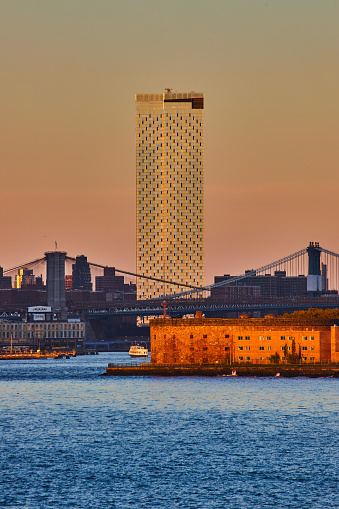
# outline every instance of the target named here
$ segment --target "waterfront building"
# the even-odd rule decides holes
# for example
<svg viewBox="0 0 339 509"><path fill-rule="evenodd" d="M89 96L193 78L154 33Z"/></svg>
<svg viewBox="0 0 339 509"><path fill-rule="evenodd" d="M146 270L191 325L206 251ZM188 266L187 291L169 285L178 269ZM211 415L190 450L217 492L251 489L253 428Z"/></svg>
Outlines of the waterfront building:
<svg viewBox="0 0 339 509"><path fill-rule="evenodd" d="M89 264L87 261L87 256L81 255L76 257L76 261L75 264L72 264L72 290L83 290L92 291L91 272Z"/></svg>
<svg viewBox="0 0 339 509"><path fill-rule="evenodd" d="M199 317L192 319L177 319L161 318L150 320L151 358L151 363L188 364L243 363L260 364L301 362L306 364L320 362L339 362L339 328L336 324L339 320L327 319L320 320L300 321L294 318L274 317L269 317L262 319L253 319L246 316L238 319L208 319Z"/></svg>
<svg viewBox="0 0 339 509"><path fill-rule="evenodd" d="M136 166L137 194L136 198L137 214L137 273L177 283L176 285L138 278L137 295L138 299L157 297L185 290L184 285L199 287L204 284L204 205L203 201L204 179L204 98L202 93L173 93L168 88L166 93L136 95Z"/></svg>
<svg viewBox="0 0 339 509"><path fill-rule="evenodd" d="M51 349L61 347L74 349L83 347L85 338L85 323L79 319L53 320L53 311L51 307L47 306L35 306L28 308L27 319L0 319L0 347L27 348L27 347L35 349L39 348L44 349Z"/></svg>

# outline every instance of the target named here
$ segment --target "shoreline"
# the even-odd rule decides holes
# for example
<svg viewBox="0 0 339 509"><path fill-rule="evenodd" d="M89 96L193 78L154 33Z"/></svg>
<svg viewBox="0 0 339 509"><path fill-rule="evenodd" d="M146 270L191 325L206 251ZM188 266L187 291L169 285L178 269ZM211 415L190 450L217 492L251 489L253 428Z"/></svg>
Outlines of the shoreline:
<svg viewBox="0 0 339 509"><path fill-rule="evenodd" d="M329 365L307 366L283 365L241 366L237 365L231 366L210 366L192 365L188 366L168 365L156 365L146 364L137 366L120 366L109 365L101 376L160 376L164 377L181 376L207 376L211 377L220 376L261 377L284 377L282 378L305 377L313 378L328 377L339 378L339 365Z"/></svg>

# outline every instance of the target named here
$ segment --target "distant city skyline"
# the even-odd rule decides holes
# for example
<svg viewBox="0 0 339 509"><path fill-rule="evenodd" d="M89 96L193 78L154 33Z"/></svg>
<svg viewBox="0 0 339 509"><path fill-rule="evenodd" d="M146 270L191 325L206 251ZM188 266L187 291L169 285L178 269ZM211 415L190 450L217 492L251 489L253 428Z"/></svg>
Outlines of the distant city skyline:
<svg viewBox="0 0 339 509"><path fill-rule="evenodd" d="M41 256L58 242L58 248L74 256L84 253L88 260L135 272L135 138L134 93L154 91L204 90L205 100L205 283L211 283L214 275L242 273L305 247L312 239L333 252L339 252L339 240L336 234L337 215L339 111L338 95L339 83L339 3L332 0L287 0L248 2L244 0L167 2L160 0L113 2L25 1L3 2L0 17L2 80L0 131L2 142L0 158L2 221L2 245L0 263L5 269Z"/></svg>

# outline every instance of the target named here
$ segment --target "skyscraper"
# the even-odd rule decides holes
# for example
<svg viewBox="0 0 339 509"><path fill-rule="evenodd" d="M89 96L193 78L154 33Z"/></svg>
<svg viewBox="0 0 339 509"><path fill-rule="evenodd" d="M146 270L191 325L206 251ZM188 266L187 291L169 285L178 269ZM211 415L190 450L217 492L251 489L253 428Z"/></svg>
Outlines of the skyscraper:
<svg viewBox="0 0 339 509"><path fill-rule="evenodd" d="M72 264L72 290L83 290L92 291L91 272L89 264L87 261L87 256L81 255L76 257L76 261L75 264Z"/></svg>
<svg viewBox="0 0 339 509"><path fill-rule="evenodd" d="M168 88L166 93L136 95L136 150L137 208L137 272L156 278L192 286L202 286L204 281L204 205L203 200L204 178L204 99L202 93L172 93ZM156 297L185 290L186 286L178 286L139 278L137 284L137 295L139 299Z"/></svg>

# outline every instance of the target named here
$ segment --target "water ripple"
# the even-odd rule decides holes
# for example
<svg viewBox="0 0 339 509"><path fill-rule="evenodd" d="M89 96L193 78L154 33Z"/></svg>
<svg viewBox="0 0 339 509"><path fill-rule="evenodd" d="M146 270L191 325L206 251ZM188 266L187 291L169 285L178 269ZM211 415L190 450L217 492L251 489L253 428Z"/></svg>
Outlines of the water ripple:
<svg viewBox="0 0 339 509"><path fill-rule="evenodd" d="M0 364L1 439L0 506L5 508L36 509L114 509L137 508L248 509L252 508L331 509L338 508L338 379L271 379L226 377L214 378L183 378L98 377L108 363L121 360L124 354L108 354L99 356L57 361L15 361Z"/></svg>

